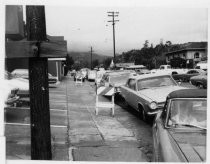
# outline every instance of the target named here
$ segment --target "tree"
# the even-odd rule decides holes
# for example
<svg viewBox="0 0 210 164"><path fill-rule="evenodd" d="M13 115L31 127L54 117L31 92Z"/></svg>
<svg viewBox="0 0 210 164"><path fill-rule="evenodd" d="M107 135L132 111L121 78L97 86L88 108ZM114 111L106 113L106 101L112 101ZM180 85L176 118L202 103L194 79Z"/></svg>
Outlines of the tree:
<svg viewBox="0 0 210 164"><path fill-rule="evenodd" d="M68 70L71 70L73 65L74 65L74 61L72 57L71 56L70 57L68 53L66 57L66 62L65 63Z"/></svg>
<svg viewBox="0 0 210 164"><path fill-rule="evenodd" d="M143 43L143 48L148 48L149 46L149 41L147 40L146 39L144 45Z"/></svg>
<svg viewBox="0 0 210 164"><path fill-rule="evenodd" d="M93 68L97 67L99 64L99 63L98 59L94 59L96 60L93 60Z"/></svg>
<svg viewBox="0 0 210 164"><path fill-rule="evenodd" d="M109 67L112 60L112 58L110 57L103 60L103 62L104 68L107 69Z"/></svg>

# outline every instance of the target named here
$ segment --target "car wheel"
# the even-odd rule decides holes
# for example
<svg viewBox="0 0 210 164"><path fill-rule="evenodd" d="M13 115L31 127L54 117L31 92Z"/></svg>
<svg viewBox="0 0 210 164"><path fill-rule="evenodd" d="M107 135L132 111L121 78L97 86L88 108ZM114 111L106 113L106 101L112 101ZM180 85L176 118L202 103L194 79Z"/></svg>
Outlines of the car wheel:
<svg viewBox="0 0 210 164"><path fill-rule="evenodd" d="M140 118L145 122L147 122L147 115L145 111L142 106L139 106L139 110Z"/></svg>
<svg viewBox="0 0 210 164"><path fill-rule="evenodd" d="M204 87L202 83L198 83L197 86L199 89L203 89Z"/></svg>

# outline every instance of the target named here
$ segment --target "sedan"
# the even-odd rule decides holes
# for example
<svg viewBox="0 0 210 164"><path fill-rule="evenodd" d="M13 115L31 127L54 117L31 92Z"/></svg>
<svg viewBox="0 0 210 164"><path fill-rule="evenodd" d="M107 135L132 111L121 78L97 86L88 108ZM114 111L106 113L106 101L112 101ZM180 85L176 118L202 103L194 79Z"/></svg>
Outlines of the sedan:
<svg viewBox="0 0 210 164"><path fill-rule="evenodd" d="M192 69L188 71L186 72L188 73L182 74L174 74L172 75L174 79L178 81L189 82L191 77L204 74L207 72L201 69Z"/></svg>
<svg viewBox="0 0 210 164"><path fill-rule="evenodd" d="M166 98L169 93L176 90L183 89L184 87L179 86L176 82L171 76L172 75L164 74L147 74L143 75L133 76L128 79L126 84L120 87L120 94L127 105L129 105L138 111L144 121L148 121L149 116L155 116L158 111L162 109Z"/></svg>
<svg viewBox="0 0 210 164"><path fill-rule="evenodd" d="M207 74L201 74L203 75L194 76L190 78L190 83L193 85L197 86L199 88L205 88L206 90L207 86Z"/></svg>
<svg viewBox="0 0 210 164"><path fill-rule="evenodd" d="M206 144L207 112L207 90L201 89L186 89L172 92L168 95L163 111L158 113L153 125L152 129L153 133L153 158L154 162L206 162Z"/></svg>

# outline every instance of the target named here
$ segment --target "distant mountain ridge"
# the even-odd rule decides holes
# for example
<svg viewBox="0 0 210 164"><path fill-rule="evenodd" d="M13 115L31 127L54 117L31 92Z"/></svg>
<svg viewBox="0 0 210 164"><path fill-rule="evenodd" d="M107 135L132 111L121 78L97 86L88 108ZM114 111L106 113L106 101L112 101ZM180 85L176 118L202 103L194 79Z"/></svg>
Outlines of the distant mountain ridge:
<svg viewBox="0 0 210 164"><path fill-rule="evenodd" d="M91 59L91 53L89 52L77 52L72 51L68 52L69 56L71 56L74 60L75 61L79 60L80 61L87 61L89 63ZM92 61L97 60L100 62L101 62L105 59L107 58L111 58L110 56L98 55L100 54L93 53L92 56Z"/></svg>

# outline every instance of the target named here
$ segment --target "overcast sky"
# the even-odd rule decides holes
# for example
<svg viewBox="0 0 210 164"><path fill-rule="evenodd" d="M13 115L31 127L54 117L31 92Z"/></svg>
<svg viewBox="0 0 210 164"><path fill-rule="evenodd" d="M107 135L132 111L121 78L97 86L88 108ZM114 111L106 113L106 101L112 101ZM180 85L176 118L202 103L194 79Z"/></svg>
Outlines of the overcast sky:
<svg viewBox="0 0 210 164"><path fill-rule="evenodd" d="M106 21L111 20L111 17L108 17L107 11L119 11L119 16L118 18L120 21L116 23L116 53L121 53L133 49L141 49L145 40L149 40L150 45L152 42L154 46L160 42L160 39L163 39L164 43L169 40L174 44L176 43L180 43L200 41L207 41L208 10L204 8L172 8L150 7L117 7L111 8L99 6L100 7L92 6L73 6L75 7L67 6L55 6L45 5L47 33L50 35L62 35L67 41L68 47L68 51L90 51L90 47L92 46L95 53L106 55L113 55L113 36L111 23Z"/></svg>

